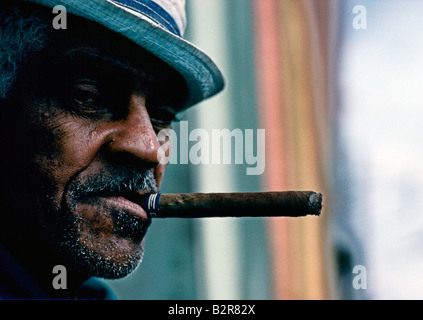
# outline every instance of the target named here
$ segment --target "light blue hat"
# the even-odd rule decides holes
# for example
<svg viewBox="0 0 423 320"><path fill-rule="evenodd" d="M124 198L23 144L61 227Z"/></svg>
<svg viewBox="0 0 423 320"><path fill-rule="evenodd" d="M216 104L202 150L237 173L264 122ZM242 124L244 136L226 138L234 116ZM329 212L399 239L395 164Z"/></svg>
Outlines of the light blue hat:
<svg viewBox="0 0 423 320"><path fill-rule="evenodd" d="M43 5L52 8L58 5L63 5L68 13L94 21L120 34L133 41L159 58L177 70L184 78L188 86L189 96L188 100L184 107L184 109L214 95L223 89L224 80L217 66L206 54L182 38L186 26L185 5L185 0L50 0L23 0Z"/></svg>

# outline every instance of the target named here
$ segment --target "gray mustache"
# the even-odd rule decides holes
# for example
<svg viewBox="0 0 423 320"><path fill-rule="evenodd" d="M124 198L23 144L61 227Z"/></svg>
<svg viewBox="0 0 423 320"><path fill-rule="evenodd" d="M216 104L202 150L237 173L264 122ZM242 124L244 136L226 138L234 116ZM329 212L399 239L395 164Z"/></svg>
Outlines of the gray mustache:
<svg viewBox="0 0 423 320"><path fill-rule="evenodd" d="M158 193L158 186L151 169L141 172L136 171L124 168L112 168L114 169L107 170L103 169L96 174L88 177L81 181L77 180L70 187L69 191L73 199L78 199L95 194L101 194L132 193L138 191L142 191L146 193Z"/></svg>

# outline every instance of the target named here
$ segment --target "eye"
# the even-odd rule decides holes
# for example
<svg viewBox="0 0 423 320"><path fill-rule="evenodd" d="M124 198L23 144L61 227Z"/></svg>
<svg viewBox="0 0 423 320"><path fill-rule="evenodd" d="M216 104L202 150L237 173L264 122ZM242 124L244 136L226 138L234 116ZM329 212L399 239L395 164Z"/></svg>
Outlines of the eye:
<svg viewBox="0 0 423 320"><path fill-rule="evenodd" d="M175 110L169 107L158 107L148 110L150 117L151 122L154 128L157 132L161 130L162 129L169 128L174 121L179 121L179 119Z"/></svg>
<svg viewBox="0 0 423 320"><path fill-rule="evenodd" d="M71 84L68 93L68 97L71 107L71 111L77 115L82 116L98 116L106 114L110 112L110 106L107 99L97 83L89 81L80 81Z"/></svg>
<svg viewBox="0 0 423 320"><path fill-rule="evenodd" d="M80 86L76 88L74 88L73 93L73 99L78 103L88 106L97 106L101 104L101 96L97 90L93 86L89 86L85 85L84 86Z"/></svg>

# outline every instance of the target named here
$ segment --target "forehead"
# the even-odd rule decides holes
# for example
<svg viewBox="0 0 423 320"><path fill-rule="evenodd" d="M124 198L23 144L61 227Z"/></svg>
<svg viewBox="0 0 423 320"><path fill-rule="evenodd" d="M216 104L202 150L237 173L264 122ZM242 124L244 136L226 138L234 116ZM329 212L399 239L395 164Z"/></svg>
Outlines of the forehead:
<svg viewBox="0 0 423 320"><path fill-rule="evenodd" d="M176 78L177 76L175 71L160 60L145 50L137 46L128 40L117 36L113 32L96 27L85 29L81 33L81 28L78 28L73 31L66 32L65 36L54 40L50 45L49 51L51 57L50 62L54 65L91 65L99 70L108 68L135 76L140 75L144 76L146 75L155 77L164 80L170 76Z"/></svg>
<svg viewBox="0 0 423 320"><path fill-rule="evenodd" d="M127 76L133 79L146 79L153 82L158 95L165 96L166 102L176 110L179 110L181 106L188 97L186 82L181 75L168 65L144 49L127 39L95 23L74 17L75 21L69 20L68 29L57 31L43 54L46 63L53 71L57 75L58 70L64 70L63 73L76 74L77 71L88 69L102 75L113 77Z"/></svg>
<svg viewBox="0 0 423 320"><path fill-rule="evenodd" d="M140 64L128 59L123 55L118 54L97 46L86 44L80 44L58 52L51 61L52 67L54 74L61 74L67 78L83 74L95 72L98 75L107 75L120 77L123 76L130 77L134 79L142 77L148 77L154 79L159 76L154 71L154 67L149 67L153 72L147 70Z"/></svg>

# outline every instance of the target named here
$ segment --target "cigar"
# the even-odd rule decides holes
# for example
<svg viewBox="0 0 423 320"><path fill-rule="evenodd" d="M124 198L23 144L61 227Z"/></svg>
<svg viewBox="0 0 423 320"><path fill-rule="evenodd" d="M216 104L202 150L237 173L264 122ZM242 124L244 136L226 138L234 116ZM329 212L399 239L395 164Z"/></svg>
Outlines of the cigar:
<svg viewBox="0 0 423 320"><path fill-rule="evenodd" d="M184 193L164 194L158 193L147 196L143 206L146 212L153 218L195 218L218 217L300 217L310 215L318 216L321 212L322 206L322 194L311 191L283 191L281 192L260 192L238 193Z"/></svg>

